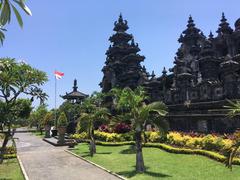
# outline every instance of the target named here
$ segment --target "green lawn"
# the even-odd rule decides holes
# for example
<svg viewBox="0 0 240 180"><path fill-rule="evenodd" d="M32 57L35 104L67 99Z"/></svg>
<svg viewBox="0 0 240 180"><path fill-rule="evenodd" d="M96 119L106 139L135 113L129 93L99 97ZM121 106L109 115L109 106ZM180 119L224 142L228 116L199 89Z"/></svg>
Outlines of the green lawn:
<svg viewBox="0 0 240 180"><path fill-rule="evenodd" d="M75 153L79 155L116 173L126 177L130 179L144 180L151 179L159 179L159 178L175 180L227 180L235 180L240 179L240 166L234 166L232 171L226 168L223 164L199 155L195 155L175 154L166 152L156 148L144 148L143 151L145 164L147 171L143 174L137 174L135 171L135 155L132 146L97 146L97 153L94 157L90 157L88 151L88 145L84 143L77 146L73 151Z"/></svg>
<svg viewBox="0 0 240 180"><path fill-rule="evenodd" d="M36 132L32 132L33 134L41 138L44 138L45 134L44 130L41 136L41 133L37 131Z"/></svg>
<svg viewBox="0 0 240 180"><path fill-rule="evenodd" d="M24 180L24 178L19 165L18 162L18 161L15 157L15 159L4 160L4 163L2 164L0 164L0 179L15 180Z"/></svg>

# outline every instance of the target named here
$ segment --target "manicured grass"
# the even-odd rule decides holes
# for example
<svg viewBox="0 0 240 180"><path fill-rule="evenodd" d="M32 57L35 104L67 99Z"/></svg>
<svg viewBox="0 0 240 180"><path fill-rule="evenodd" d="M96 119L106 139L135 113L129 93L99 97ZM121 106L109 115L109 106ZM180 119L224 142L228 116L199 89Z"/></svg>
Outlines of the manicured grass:
<svg viewBox="0 0 240 180"><path fill-rule="evenodd" d="M24 180L23 174L22 173L17 159L15 157L14 159L4 160L4 163L2 164L0 164L0 179L19 180Z"/></svg>
<svg viewBox="0 0 240 180"><path fill-rule="evenodd" d="M90 157L89 154L88 145L85 143L77 145L73 152L81 156L114 172L130 179L142 180L153 179L159 179L159 178L175 180L184 180L188 179L195 180L226 180L224 179L233 180L240 179L240 166L234 166L232 171L226 168L223 164L202 156L197 155L175 154L166 152L161 150L157 148L144 148L143 150L145 165L147 169L144 174L137 174L135 171L135 154L133 146L125 145L127 146L97 146L97 153L94 157Z"/></svg>
<svg viewBox="0 0 240 180"><path fill-rule="evenodd" d="M39 137L44 138L45 132L43 130L42 136L40 132L36 131L37 132L32 132L33 134Z"/></svg>

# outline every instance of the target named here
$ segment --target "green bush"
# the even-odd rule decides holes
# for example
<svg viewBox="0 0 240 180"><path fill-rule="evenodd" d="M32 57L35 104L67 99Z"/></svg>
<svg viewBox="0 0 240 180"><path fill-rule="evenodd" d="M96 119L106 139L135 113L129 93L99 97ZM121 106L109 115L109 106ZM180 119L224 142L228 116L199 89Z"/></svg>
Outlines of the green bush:
<svg viewBox="0 0 240 180"><path fill-rule="evenodd" d="M70 138L78 140L85 140L89 137L88 136L86 132L83 132L79 134L74 134L70 136Z"/></svg>
<svg viewBox="0 0 240 180"><path fill-rule="evenodd" d="M78 133L87 132L88 126L89 121L87 119L83 118L79 118L78 121L76 131Z"/></svg>
<svg viewBox="0 0 240 180"><path fill-rule="evenodd" d="M125 141L123 137L122 138L121 134L113 133L109 133L97 131L95 131L94 134L96 140L104 141L109 142L118 142Z"/></svg>
<svg viewBox="0 0 240 180"><path fill-rule="evenodd" d="M58 124L57 122L58 127L66 127L68 123L67 118L64 112L62 112L59 117L58 120Z"/></svg>
<svg viewBox="0 0 240 180"><path fill-rule="evenodd" d="M42 123L44 125L42 126L51 125L49 126L53 125L54 119L54 117L53 112L48 112L45 116Z"/></svg>
<svg viewBox="0 0 240 180"><path fill-rule="evenodd" d="M202 148L208 150L220 151L221 150L224 148L224 143L222 138L221 137L217 137L210 135L206 135L208 136L203 137L202 142Z"/></svg>
<svg viewBox="0 0 240 180"><path fill-rule="evenodd" d="M16 158L18 156L15 154L6 154L2 157L5 159L9 159Z"/></svg>
<svg viewBox="0 0 240 180"><path fill-rule="evenodd" d="M233 143L232 140L228 139L224 139L220 137L209 135L202 137L192 137L189 135L183 135L177 132L170 132L167 136L162 136L161 133L157 132L150 132L148 131L143 134L142 133L143 142L145 143L150 142L154 143L158 142L165 142L168 144L176 146L183 148L187 148L194 149L214 151L218 152L224 155L226 155ZM134 141L135 137L134 132L132 132L121 134L103 132L99 131L95 131L95 139L99 141L110 142L117 142ZM85 137L77 134L76 133L75 138L80 140L87 139ZM163 141L165 137L168 139L164 141ZM82 138L77 138L80 137Z"/></svg>
<svg viewBox="0 0 240 180"><path fill-rule="evenodd" d="M221 155L218 153L210 151L197 149L196 150L192 149L180 148L172 147L168 145L159 143L147 143L143 146L146 147L154 147L159 148L171 153L184 154L194 154L203 155L215 160L219 161L220 162L225 162L226 158L225 156ZM233 161L233 164L240 165L240 159L235 158Z"/></svg>

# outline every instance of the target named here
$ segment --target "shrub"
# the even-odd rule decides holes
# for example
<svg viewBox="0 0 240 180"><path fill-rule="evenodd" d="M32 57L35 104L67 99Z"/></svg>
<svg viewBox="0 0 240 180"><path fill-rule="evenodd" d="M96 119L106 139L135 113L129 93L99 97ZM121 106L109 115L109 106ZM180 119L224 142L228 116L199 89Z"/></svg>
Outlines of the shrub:
<svg viewBox="0 0 240 180"><path fill-rule="evenodd" d="M161 141L161 137L160 132L151 132L149 136L149 141L152 142L160 142Z"/></svg>
<svg viewBox="0 0 240 180"><path fill-rule="evenodd" d="M220 137L216 137L212 135L208 135L204 137L203 136L202 143L202 148L208 150L221 151L219 150L223 149L224 145L223 139Z"/></svg>
<svg viewBox="0 0 240 180"><path fill-rule="evenodd" d="M115 126L114 131L115 133L119 133L120 134L130 132L131 128L131 126L125 123L119 123Z"/></svg>
<svg viewBox="0 0 240 180"><path fill-rule="evenodd" d="M229 139L223 139L222 137L218 137L213 135L208 135L203 137L199 135L190 136L190 135L177 132L170 132L167 136L167 138L166 143L172 145L180 147L189 148L197 150L203 150L216 151L224 155L226 155L233 143L233 140ZM120 142L133 141L135 140L135 136L134 132L130 132L122 134L112 133L103 132L99 131L95 131L95 139L99 141L106 142ZM163 142L164 136L162 136L160 132L154 132L148 131L141 135L145 138L145 143L148 142L154 143L159 142ZM81 133L79 134L75 134L74 133L73 138L82 140L87 139L87 134ZM240 150L238 151L239 153L237 154L240 154Z"/></svg>
<svg viewBox="0 0 240 180"><path fill-rule="evenodd" d="M179 133L174 132L170 132L167 136L167 141L168 143L173 145L184 146L185 145L183 139L182 135Z"/></svg>
<svg viewBox="0 0 240 180"><path fill-rule="evenodd" d="M44 126L49 125L51 125L49 126L53 125L54 117L53 112L48 112L45 116L43 120L43 123L42 123Z"/></svg>
<svg viewBox="0 0 240 180"><path fill-rule="evenodd" d="M95 130L94 135L96 139L97 140L109 142L119 142L124 141L123 137L120 136L122 135L115 133L109 133L97 131L96 132Z"/></svg>
<svg viewBox="0 0 240 180"><path fill-rule="evenodd" d="M108 132L109 134L110 131L107 125L101 124L103 125L99 126L98 130L101 132Z"/></svg>
<svg viewBox="0 0 240 180"><path fill-rule="evenodd" d="M125 141L134 141L135 139L135 135L134 137L135 133L134 132L131 132L127 133L121 134L122 139Z"/></svg>
<svg viewBox="0 0 240 180"><path fill-rule="evenodd" d="M89 121L87 119L83 118L79 118L78 121L76 129L76 132L79 133L86 132L87 130Z"/></svg>
<svg viewBox="0 0 240 180"><path fill-rule="evenodd" d="M68 123L67 118L64 112L62 112L59 117L58 120L58 126L61 127L66 127Z"/></svg>
<svg viewBox="0 0 240 180"><path fill-rule="evenodd" d="M86 132L83 132L79 134L74 134L69 137L75 139L80 140L85 140L89 137L88 136Z"/></svg>

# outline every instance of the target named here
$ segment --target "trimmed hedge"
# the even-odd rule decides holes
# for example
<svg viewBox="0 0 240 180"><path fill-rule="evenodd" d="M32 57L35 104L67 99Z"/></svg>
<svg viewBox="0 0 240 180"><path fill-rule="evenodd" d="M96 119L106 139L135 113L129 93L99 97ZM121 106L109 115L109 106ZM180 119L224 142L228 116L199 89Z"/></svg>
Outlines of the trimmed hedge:
<svg viewBox="0 0 240 180"><path fill-rule="evenodd" d="M112 142L108 142L96 141L97 146L98 145L105 146L116 146L131 145L135 145L135 142L134 141L122 142L114 142L116 143Z"/></svg>
<svg viewBox="0 0 240 180"><path fill-rule="evenodd" d="M176 148L165 144L159 143L147 143L143 146L146 147L152 147L159 148L166 151L171 153L182 154L191 154L202 155L218 161L221 162L225 162L226 158L226 157L218 153L210 151L197 149L193 150L195 149L180 148ZM233 164L238 165L240 165L240 159L238 158L234 158L233 163Z"/></svg>
<svg viewBox="0 0 240 180"><path fill-rule="evenodd" d="M9 159L16 158L18 156L15 154L6 154L2 157L5 159Z"/></svg>

